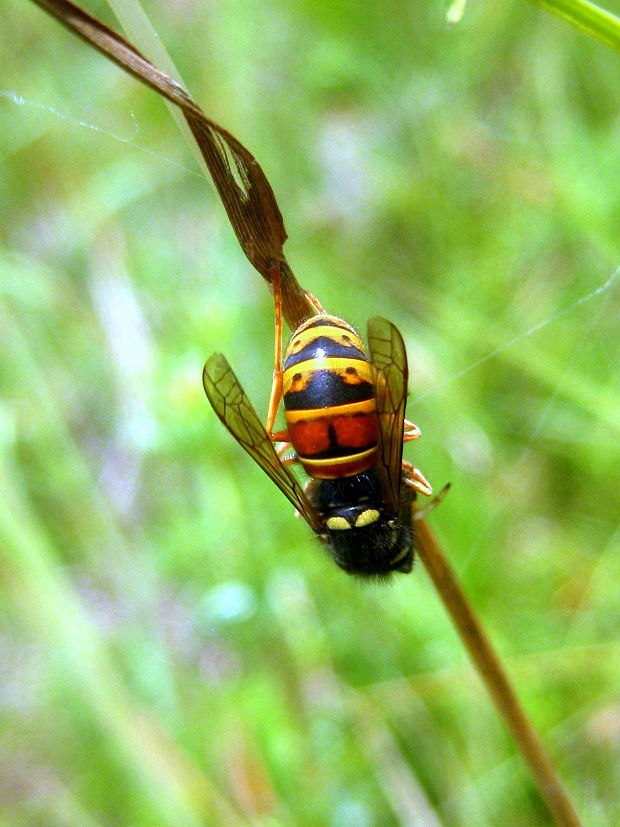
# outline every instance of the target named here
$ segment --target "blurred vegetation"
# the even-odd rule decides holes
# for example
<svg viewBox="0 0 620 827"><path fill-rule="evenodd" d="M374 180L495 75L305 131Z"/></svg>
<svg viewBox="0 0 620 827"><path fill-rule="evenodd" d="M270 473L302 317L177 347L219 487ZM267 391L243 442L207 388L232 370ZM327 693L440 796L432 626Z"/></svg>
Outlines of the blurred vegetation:
<svg viewBox="0 0 620 827"><path fill-rule="evenodd" d="M226 353L260 412L266 411L272 365L273 314L269 293L240 251L215 193L205 184L161 100L25 1L3 3L0 155L0 818L5 824L86 825L296 824L303 825L544 825L549 820L528 773L478 681L421 567L386 588L360 586L335 568L281 495L220 426L204 398L199 377L205 357L216 349ZM471 4L460 26L448 30L441 3L262 0L247 3L149 0L144 5L194 97L257 156L274 185L288 228L287 257L303 285L361 329L370 314L390 317L406 336L412 373L409 412L424 437L406 450L438 489L449 479L454 489L431 518L587 825L620 824L619 557L620 277L608 282L620 264L620 57L529 3ZM115 25L105 3L91 1L88 9Z"/></svg>

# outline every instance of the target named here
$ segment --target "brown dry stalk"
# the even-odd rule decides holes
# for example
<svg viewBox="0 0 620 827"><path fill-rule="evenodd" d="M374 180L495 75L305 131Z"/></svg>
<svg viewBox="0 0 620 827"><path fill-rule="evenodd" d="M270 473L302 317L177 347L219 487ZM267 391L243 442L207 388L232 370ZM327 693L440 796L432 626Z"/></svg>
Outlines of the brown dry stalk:
<svg viewBox="0 0 620 827"><path fill-rule="evenodd" d="M456 575L435 536L425 520L416 522L416 550L430 576L437 591L499 713L504 720L533 775L539 790L557 823L563 827L580 827L581 823L569 797L554 768L542 742L531 723L513 688L509 678L482 625L459 583Z"/></svg>

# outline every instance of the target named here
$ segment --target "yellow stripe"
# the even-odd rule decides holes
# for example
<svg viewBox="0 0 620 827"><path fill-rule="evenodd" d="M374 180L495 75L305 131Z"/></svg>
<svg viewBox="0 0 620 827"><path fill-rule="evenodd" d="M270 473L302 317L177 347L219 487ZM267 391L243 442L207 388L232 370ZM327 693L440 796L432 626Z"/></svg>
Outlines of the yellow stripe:
<svg viewBox="0 0 620 827"><path fill-rule="evenodd" d="M283 393L286 394L290 389L294 377L301 374L301 382L305 385L310 379L312 374L318 370L328 370L344 377L347 375L347 369L353 367L356 371L360 380L373 383L372 369L370 363L361 359L357 359L334 357L319 357L301 362L286 369L283 374Z"/></svg>
<svg viewBox="0 0 620 827"><path fill-rule="evenodd" d="M324 320L333 324L329 326L336 325L341 327L341 328L349 330L355 333L353 327L348 323L339 317L325 313L319 313L306 320L296 330L300 332L303 331L320 320Z"/></svg>
<svg viewBox="0 0 620 827"><path fill-rule="evenodd" d="M344 456L326 459L310 459L300 455L299 458L303 465L318 469L322 467L339 465L353 463L357 462L373 455L377 450L377 445L365 451Z"/></svg>
<svg viewBox="0 0 620 827"><path fill-rule="evenodd" d="M297 353L305 347L310 342L320 336L323 336L340 344L352 345L365 354L365 348L360 338L349 328L339 328L332 326L322 325L306 329L302 329L295 333L286 349L285 358L292 353ZM345 344L341 341L343 336L347 336L348 340Z"/></svg>
<svg viewBox="0 0 620 827"><path fill-rule="evenodd" d="M296 410L286 411L286 420L288 424L294 424L301 420L312 421L312 420L326 417L341 416L372 413L376 411L376 400L372 398L370 399L338 406L332 404L326 408L316 408L305 410Z"/></svg>

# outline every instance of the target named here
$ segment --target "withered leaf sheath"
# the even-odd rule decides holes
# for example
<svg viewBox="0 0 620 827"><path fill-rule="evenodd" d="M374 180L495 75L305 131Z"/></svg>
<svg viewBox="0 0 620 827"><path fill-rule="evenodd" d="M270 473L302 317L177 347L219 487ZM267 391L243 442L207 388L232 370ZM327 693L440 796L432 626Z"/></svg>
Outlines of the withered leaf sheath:
<svg viewBox="0 0 620 827"><path fill-rule="evenodd" d="M283 245L287 237L282 216L270 184L261 167L252 154L229 132L208 118L186 90L168 75L158 69L131 44L116 32L68 0L32 0L38 5L121 67L180 108L195 138L243 251L256 270L271 284L275 271L281 282L283 315L292 330L315 312L289 266L283 252Z"/></svg>

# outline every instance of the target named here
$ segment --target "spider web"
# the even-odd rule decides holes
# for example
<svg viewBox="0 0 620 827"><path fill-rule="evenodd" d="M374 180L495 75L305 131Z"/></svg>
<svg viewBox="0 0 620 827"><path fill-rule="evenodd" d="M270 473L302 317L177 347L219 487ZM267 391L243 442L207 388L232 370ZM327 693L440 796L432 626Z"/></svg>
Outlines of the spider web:
<svg viewBox="0 0 620 827"><path fill-rule="evenodd" d="M557 311L496 347L422 393L412 397L412 402L417 403L435 395L448 386L462 378L517 344L534 336L541 331L612 289L620 276L620 265L606 280L596 288L586 293L565 307ZM0 89L0 96L19 106L28 107L75 126L102 134L137 151L157 158L166 164L183 170L193 176L204 179L203 174L134 142L140 128L134 120L134 131L132 136L124 137L90 122L75 118L59 111L51 106L28 99L13 91Z"/></svg>

